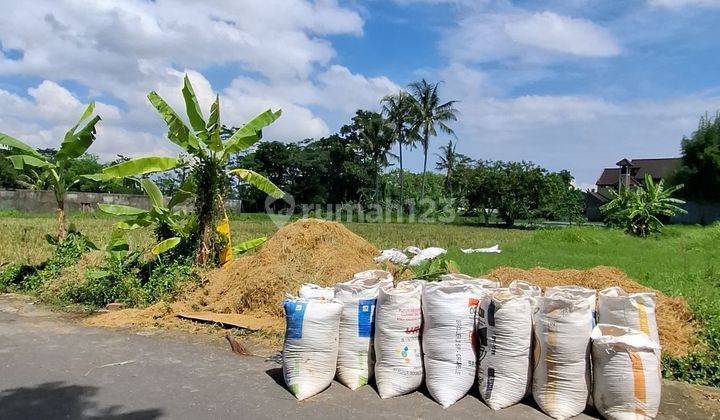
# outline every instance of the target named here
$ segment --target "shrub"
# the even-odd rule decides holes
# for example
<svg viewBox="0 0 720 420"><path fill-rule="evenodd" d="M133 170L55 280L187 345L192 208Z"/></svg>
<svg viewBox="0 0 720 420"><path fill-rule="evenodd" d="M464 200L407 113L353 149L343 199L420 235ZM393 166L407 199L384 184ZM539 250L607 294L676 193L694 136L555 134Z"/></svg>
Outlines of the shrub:
<svg viewBox="0 0 720 420"><path fill-rule="evenodd" d="M140 254L135 252L119 258L109 257L101 268L87 269L84 281L68 285L61 293L61 300L96 307L101 307L113 302L122 302L129 306L138 306L151 304L161 300L174 300L189 282L198 283L199 278L189 258L181 259L165 262L155 260L145 263L140 262Z"/></svg>
<svg viewBox="0 0 720 420"><path fill-rule="evenodd" d="M143 286L144 294L143 293L144 302L148 304L156 302L160 300L174 300L182 291L184 286L189 282L199 284L200 278L189 259L184 260L177 260L167 264L159 264L151 270L148 280Z"/></svg>
<svg viewBox="0 0 720 420"><path fill-rule="evenodd" d="M652 233L659 233L664 225L660 218L669 218L678 213L687 213L679 206L685 204L682 200L671 197L682 185L666 188L662 180L655 184L650 175L645 175L645 185L632 188L627 187L621 188L619 192L612 191L612 200L600 208L608 224L622 228L628 233L638 236L645 237Z"/></svg>
<svg viewBox="0 0 720 420"><path fill-rule="evenodd" d="M77 263L82 255L95 248L92 242L83 235L77 231L71 226L70 230L65 241L59 243L53 242L57 247L49 260L37 266L19 265L12 265L3 270L0 274L0 290L8 291L29 292L35 291L46 281L59 275L62 269L69 267Z"/></svg>

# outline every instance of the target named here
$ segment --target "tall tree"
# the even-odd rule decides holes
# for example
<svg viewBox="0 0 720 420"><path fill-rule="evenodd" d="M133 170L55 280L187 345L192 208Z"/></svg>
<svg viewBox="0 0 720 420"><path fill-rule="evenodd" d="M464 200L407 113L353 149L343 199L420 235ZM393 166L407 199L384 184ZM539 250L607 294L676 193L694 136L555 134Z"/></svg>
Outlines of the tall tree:
<svg viewBox="0 0 720 420"><path fill-rule="evenodd" d="M457 120L458 111L454 106L457 101L452 100L441 104L438 93L438 83L430 83L424 79L420 81L411 83L410 88L416 101L416 125L422 136L420 140L423 148L424 161L423 162L423 177L420 200L424 199L425 187L425 175L427 171L427 159L430 135L437 136L437 128L448 134L454 135L454 131L445 124L448 122Z"/></svg>
<svg viewBox="0 0 720 420"><path fill-rule="evenodd" d="M469 165L472 160L467 156L456 151L457 142L453 143L451 139L446 146L441 146L440 149L441 153L436 155L439 159L436 165L436 170L445 171L446 174L445 179L445 191L452 197L452 178L454 174L459 167Z"/></svg>
<svg viewBox="0 0 720 420"><path fill-rule="evenodd" d="M67 236L65 208L65 199L67 191L81 179L79 175L69 171L70 163L85 153L95 140L96 124L102 119L97 115L93 116L95 106L94 102L87 106L77 123L66 132L59 150L51 155L46 155L17 139L0 132L0 144L9 148L13 155L6 157L11 160L16 170L21 171L28 167L35 169L50 181L56 202L56 215L58 227L57 236L58 241L63 242Z"/></svg>
<svg viewBox="0 0 720 420"><path fill-rule="evenodd" d="M379 201L379 179L382 168L386 167L389 163L388 158L389 151L393 143L392 135L390 129L381 115L377 113L372 112L364 115L361 121L361 129L359 137L361 147L369 158L373 167L374 183L374 199L376 203Z"/></svg>
<svg viewBox="0 0 720 420"><path fill-rule="evenodd" d="M417 139L417 128L414 124L416 107L415 100L413 96L404 91L401 91L396 94L388 95L381 100L382 108L382 112L391 126L393 135L393 141L398 144L398 150L400 195L400 207L401 213L404 205L404 178L403 155L403 146L411 147Z"/></svg>
<svg viewBox="0 0 720 420"><path fill-rule="evenodd" d="M680 195L701 200L714 201L720 200L720 111L711 119L707 115L701 118L697 129L690 138L683 138L682 143L682 163L672 182L676 184L684 184L685 188L680 191Z"/></svg>

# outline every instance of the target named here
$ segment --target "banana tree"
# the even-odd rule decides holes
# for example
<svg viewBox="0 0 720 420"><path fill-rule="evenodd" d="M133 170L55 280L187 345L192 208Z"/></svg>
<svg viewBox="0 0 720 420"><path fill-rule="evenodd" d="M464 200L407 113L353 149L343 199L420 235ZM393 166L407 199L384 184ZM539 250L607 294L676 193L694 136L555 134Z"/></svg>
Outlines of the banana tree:
<svg viewBox="0 0 720 420"><path fill-rule="evenodd" d="M152 248L153 255L158 255L174 248L184 240L188 240L190 233L190 222L182 212L175 212L174 207L187 199L187 192L181 188L171 199L167 206L164 203L164 198L158 186L149 178L138 180L141 187L149 198L150 210L124 205L106 204L98 203L98 208L104 213L125 218L116 224L115 228L120 231L133 230L154 225L157 238L159 242Z"/></svg>
<svg viewBox="0 0 720 420"><path fill-rule="evenodd" d="M27 167L33 169L39 179L44 179L49 181L56 200L57 240L61 242L67 238L67 228L65 210L65 198L67 192L81 177L68 174L68 163L84 154L94 141L96 132L96 124L102 119L97 115L93 116L95 106L94 102L87 106L77 123L68 130L65 135L58 151L54 158L49 158L40 154L37 150L23 142L4 133L0 133L0 144L9 148L13 154L8 156L16 170L23 170Z"/></svg>
<svg viewBox="0 0 720 420"><path fill-rule="evenodd" d="M232 156L252 146L262 138L262 130L280 117L281 111L266 110L235 131L225 140L221 139L220 104L218 95L211 106L207 122L204 118L192 86L186 75L182 90L189 126L167 103L160 95L153 91L148 94L148 99L165 121L168 127L167 138L179 147L188 155L187 161L169 160L174 158L149 157L131 160L115 166L125 165L120 168L106 168L99 177L130 177L153 172L160 172L185 166L190 168L191 193L195 201L195 213L196 223L192 224L194 231L191 236L196 239L196 259L199 264L206 264L217 257L222 247L229 243L229 234L218 232L218 225L226 218L224 204L225 195L232 176L250 184L275 198L283 198L284 192L263 176L253 171L239 168L228 170L226 168Z"/></svg>

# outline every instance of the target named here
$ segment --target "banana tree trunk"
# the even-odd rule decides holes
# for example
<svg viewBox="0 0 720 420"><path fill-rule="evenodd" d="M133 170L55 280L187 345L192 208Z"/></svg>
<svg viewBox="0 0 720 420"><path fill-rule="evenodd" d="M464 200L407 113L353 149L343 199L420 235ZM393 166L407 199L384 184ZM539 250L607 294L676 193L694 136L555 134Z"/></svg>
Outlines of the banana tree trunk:
<svg viewBox="0 0 720 420"><path fill-rule="evenodd" d="M56 217L58 230L57 232L58 242L64 242L67 238L67 230L65 213L64 208L64 200L60 199L57 199Z"/></svg>
<svg viewBox="0 0 720 420"><path fill-rule="evenodd" d="M423 171L421 181L421 193L420 198L421 202L424 198L425 190L425 183L427 167L428 144L429 140L429 133L427 129L424 130L423 149L424 156L423 167Z"/></svg>
<svg viewBox="0 0 720 420"><path fill-rule="evenodd" d="M221 217L220 211L223 207L223 196L220 185L223 174L221 165L217 162L211 159L204 159L199 162L196 168L197 189L196 200L196 216L198 219L198 240L196 262L200 265L205 265L213 263L218 254L217 244L218 246L216 227Z"/></svg>

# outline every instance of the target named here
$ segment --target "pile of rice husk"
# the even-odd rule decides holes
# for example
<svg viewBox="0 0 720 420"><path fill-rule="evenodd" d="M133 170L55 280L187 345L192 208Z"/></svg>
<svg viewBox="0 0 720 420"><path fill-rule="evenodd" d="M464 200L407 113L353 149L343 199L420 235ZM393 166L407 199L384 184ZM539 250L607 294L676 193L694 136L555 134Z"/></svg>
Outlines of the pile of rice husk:
<svg viewBox="0 0 720 420"><path fill-rule="evenodd" d="M357 272L376 267L373 260L379 253L377 248L339 223L312 219L303 219L282 228L256 253L246 258L241 258L226 269L213 272L204 290L202 301L205 310L226 313L259 312L279 317L283 316L282 302L285 293L296 294L302 283L309 282L325 286L349 279Z"/></svg>
<svg viewBox="0 0 720 420"><path fill-rule="evenodd" d="M560 285L576 285L599 290L618 285L628 293L653 291L656 295L656 316L660 339L663 353L675 356L682 356L688 354L698 343L696 338L700 326L694 321L692 313L685 300L681 297L670 297L658 291L642 285L632 280L622 271L613 267L598 266L587 270L580 270L568 269L555 271L540 267L529 270L507 267L499 267L486 274L487 278L500 281L505 287L513 280L520 279L528 281L538 285L544 290L549 287Z"/></svg>
<svg viewBox="0 0 720 420"><path fill-rule="evenodd" d="M350 279L355 273L377 267L373 260L379 253L377 248L339 223L312 219L304 219L282 227L257 251L241 257L226 267L212 271L205 278L201 287L188 294L185 298L171 304L161 302L144 309L130 309L106 313L90 318L87 322L94 325L118 327L125 326L176 325L183 322L176 319L175 314L191 312L240 313L254 316L261 323L274 322L278 331L282 331L284 323L282 303L285 293L296 294L302 283L311 282L319 285L328 286Z"/></svg>

